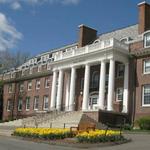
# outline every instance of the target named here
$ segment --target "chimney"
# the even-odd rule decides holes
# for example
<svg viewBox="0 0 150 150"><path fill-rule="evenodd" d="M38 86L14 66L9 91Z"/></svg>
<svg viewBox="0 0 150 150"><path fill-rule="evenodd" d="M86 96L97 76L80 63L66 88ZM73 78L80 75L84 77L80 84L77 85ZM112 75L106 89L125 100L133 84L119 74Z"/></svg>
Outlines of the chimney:
<svg viewBox="0 0 150 150"><path fill-rule="evenodd" d="M149 4L144 1L145 2L142 2L138 4L139 10L139 34L141 34L146 31L149 30L150 30L150 4Z"/></svg>
<svg viewBox="0 0 150 150"><path fill-rule="evenodd" d="M83 25L79 25L79 36L78 47L82 47L88 44L93 41L97 38L97 31L96 30L86 26L82 24Z"/></svg>

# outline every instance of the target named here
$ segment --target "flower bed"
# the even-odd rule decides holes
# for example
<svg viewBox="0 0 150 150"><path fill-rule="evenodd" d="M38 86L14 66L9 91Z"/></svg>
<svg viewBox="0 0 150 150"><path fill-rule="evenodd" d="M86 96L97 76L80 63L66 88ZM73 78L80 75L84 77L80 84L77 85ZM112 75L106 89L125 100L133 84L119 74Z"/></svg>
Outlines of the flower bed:
<svg viewBox="0 0 150 150"><path fill-rule="evenodd" d="M27 137L39 138L48 139L52 139L50 140L57 139L62 139L70 137L72 137L72 135L69 130L70 129L58 129L52 128L54 129L48 128L18 128L14 131L14 135L18 136Z"/></svg>
<svg viewBox="0 0 150 150"><path fill-rule="evenodd" d="M46 128L18 128L14 131L14 135L17 136L33 138L40 139L54 140L58 139L62 139L75 137L77 140L77 142L84 143L84 142L93 143L108 142L112 142L123 141L124 139L125 138L121 135L120 137L120 131L107 130L107 133L106 130L98 130L86 132L81 132L74 134L68 129L64 129Z"/></svg>
<svg viewBox="0 0 150 150"><path fill-rule="evenodd" d="M76 136L79 142L83 143L84 142L94 143L101 142L115 142L124 140L124 138L121 134L120 136L120 131L118 131L108 130L106 133L106 130L94 130L96 131L92 131L80 133Z"/></svg>

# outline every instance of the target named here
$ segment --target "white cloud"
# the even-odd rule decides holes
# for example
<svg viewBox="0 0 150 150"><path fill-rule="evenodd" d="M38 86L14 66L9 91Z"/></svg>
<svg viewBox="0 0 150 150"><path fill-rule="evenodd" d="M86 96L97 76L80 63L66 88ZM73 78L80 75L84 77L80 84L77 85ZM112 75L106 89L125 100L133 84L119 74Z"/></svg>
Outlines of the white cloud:
<svg viewBox="0 0 150 150"><path fill-rule="evenodd" d="M16 1L17 2L13 2L11 5L11 8L15 10L17 10L21 9L21 4L20 3Z"/></svg>
<svg viewBox="0 0 150 150"><path fill-rule="evenodd" d="M22 35L21 33L17 31L15 27L11 25L6 16L2 13L0 13L0 51L3 51L13 47L16 46L16 42L21 39L22 39Z"/></svg>
<svg viewBox="0 0 150 150"><path fill-rule="evenodd" d="M44 3L50 4L59 3L57 4L68 5L76 5L82 0L0 0L0 4L6 4L10 6L10 8L12 8L14 10L19 10L21 8L23 4L33 5L46 4Z"/></svg>
<svg viewBox="0 0 150 150"><path fill-rule="evenodd" d="M62 3L66 5L70 4L74 4L75 5L79 3L81 1L79 0L62 0Z"/></svg>

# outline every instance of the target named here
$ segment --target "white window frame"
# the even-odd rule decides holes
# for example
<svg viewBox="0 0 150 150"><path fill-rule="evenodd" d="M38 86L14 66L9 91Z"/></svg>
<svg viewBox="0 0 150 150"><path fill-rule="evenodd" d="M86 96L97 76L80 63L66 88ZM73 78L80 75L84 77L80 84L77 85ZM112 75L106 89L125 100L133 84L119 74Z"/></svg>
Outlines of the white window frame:
<svg viewBox="0 0 150 150"><path fill-rule="evenodd" d="M144 48L149 48L150 46L150 44L148 47L146 44L146 35L149 34L150 34L150 30L145 32L144 32L143 36L144 44Z"/></svg>
<svg viewBox="0 0 150 150"><path fill-rule="evenodd" d="M33 72L33 67L30 67L29 70L29 71L30 76Z"/></svg>
<svg viewBox="0 0 150 150"><path fill-rule="evenodd" d="M144 74L150 74L150 70L149 72L144 71L147 69L145 69L146 63L146 61L149 61L150 63L150 59L146 59L148 60L144 60L143 66L144 64L143 69Z"/></svg>
<svg viewBox="0 0 150 150"><path fill-rule="evenodd" d="M144 104L144 90L145 86L149 86L150 88L150 84L146 84L148 85L143 85L142 90L142 107L150 107L150 104Z"/></svg>
<svg viewBox="0 0 150 150"><path fill-rule="evenodd" d="M30 97L26 97L26 111L29 111L30 109ZM28 104L27 102L28 100ZM29 109L28 107L29 105Z"/></svg>
<svg viewBox="0 0 150 150"><path fill-rule="evenodd" d="M12 93L13 91L13 86L14 85L10 84L8 86L8 93ZM10 91L10 87L11 85L11 89Z"/></svg>
<svg viewBox="0 0 150 150"><path fill-rule="evenodd" d="M35 96L34 99L34 110L38 110L39 108L39 96ZM36 108L37 101L38 99L38 108Z"/></svg>
<svg viewBox="0 0 150 150"><path fill-rule="evenodd" d="M123 95L124 91L123 87L120 87L116 89L116 101L118 102L123 101ZM119 96L118 90L122 90L122 100L121 100L118 98ZM121 94L120 93L120 95L121 95Z"/></svg>
<svg viewBox="0 0 150 150"><path fill-rule="evenodd" d="M40 65L42 64L38 65L38 72L41 72L42 70L42 65Z"/></svg>
<svg viewBox="0 0 150 150"><path fill-rule="evenodd" d="M39 82L39 86L40 84L41 86L40 80L41 79L37 80L36 81L36 90L39 90L40 88L40 86L39 87L37 86Z"/></svg>
<svg viewBox="0 0 150 150"><path fill-rule="evenodd" d="M47 102L48 105L49 106L49 98L46 94L44 97L43 104L43 110L48 110L50 108L46 107L48 108L45 107ZM47 99L48 101L46 102Z"/></svg>
<svg viewBox="0 0 150 150"><path fill-rule="evenodd" d="M121 78L125 75L120 76L119 73L120 70L118 69L123 66L123 69L124 67L125 69L124 64L118 64L117 71L117 78Z"/></svg>
<svg viewBox="0 0 150 150"><path fill-rule="evenodd" d="M48 87L47 84L48 82L50 82L50 78L45 78L45 88L49 88L50 87L50 85ZM50 83L49 84L50 84Z"/></svg>
<svg viewBox="0 0 150 150"><path fill-rule="evenodd" d="M22 108L21 109L19 108L20 104L22 105L20 106L23 107L23 103L22 98L19 98L18 103L18 111L22 111ZM20 103L20 102L21 102L21 103Z"/></svg>
<svg viewBox="0 0 150 150"><path fill-rule="evenodd" d="M19 92L23 92L24 90L24 83L20 83L22 84L19 84Z"/></svg>
<svg viewBox="0 0 150 150"><path fill-rule="evenodd" d="M28 84L28 91L31 91L32 89L32 85L32 81L29 81ZM31 87L31 89L29 88L30 87ZM31 85L30 85L30 84L31 84Z"/></svg>
<svg viewBox="0 0 150 150"><path fill-rule="evenodd" d="M7 110L8 112L11 111L11 102L10 98L7 102ZM9 108L10 108L10 109L9 110Z"/></svg>

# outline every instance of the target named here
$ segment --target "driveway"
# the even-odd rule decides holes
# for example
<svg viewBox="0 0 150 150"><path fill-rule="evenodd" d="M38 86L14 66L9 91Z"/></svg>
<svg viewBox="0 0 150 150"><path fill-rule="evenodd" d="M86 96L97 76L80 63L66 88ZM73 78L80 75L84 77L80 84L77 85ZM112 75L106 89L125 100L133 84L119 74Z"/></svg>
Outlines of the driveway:
<svg viewBox="0 0 150 150"><path fill-rule="evenodd" d="M26 141L18 139L12 137L0 136L0 150L81 150L78 148L69 147L59 146L51 145L40 143L36 143L28 141ZM131 137L133 141L129 143L124 144L116 146L102 147L94 147L89 149L94 150L149 150L150 148L150 134L131 134L126 136Z"/></svg>

